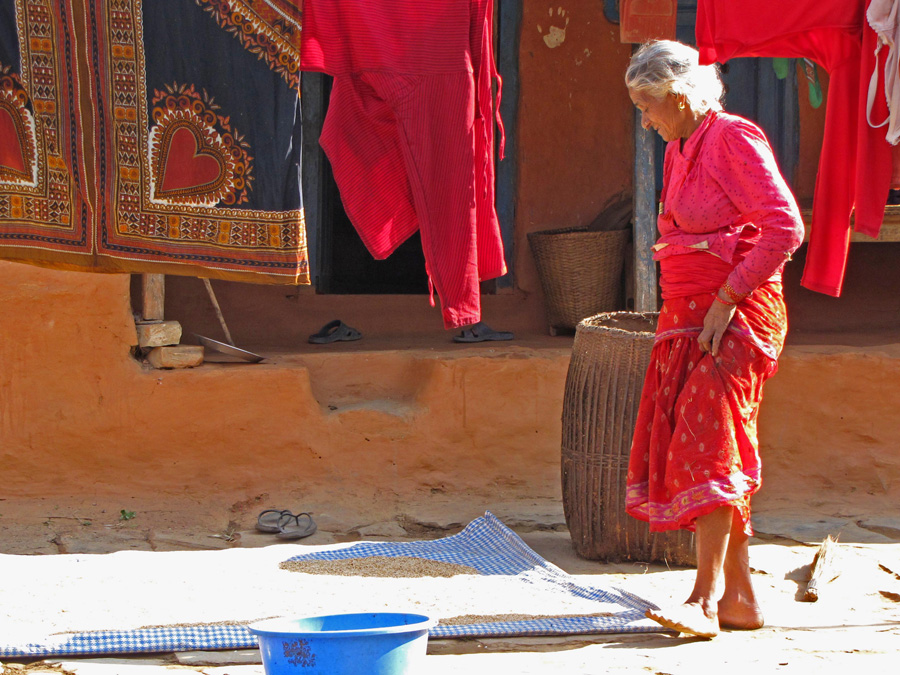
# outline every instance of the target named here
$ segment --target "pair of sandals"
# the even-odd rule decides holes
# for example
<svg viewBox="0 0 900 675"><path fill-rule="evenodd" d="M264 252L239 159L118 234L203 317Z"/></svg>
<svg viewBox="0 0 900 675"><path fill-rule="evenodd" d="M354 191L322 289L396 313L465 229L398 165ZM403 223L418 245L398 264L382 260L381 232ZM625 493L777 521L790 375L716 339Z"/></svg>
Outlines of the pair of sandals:
<svg viewBox="0 0 900 675"><path fill-rule="evenodd" d="M300 539L311 535L316 532L317 526L308 512L293 514L290 510L268 509L260 513L257 520L256 529L267 533L274 533L279 539Z"/></svg>
<svg viewBox="0 0 900 675"><path fill-rule="evenodd" d="M309 336L308 341L313 344L325 344L342 341L352 341L359 340L362 336L359 331L339 320L334 320L323 326L319 332ZM474 343L492 341L505 341L514 339L514 333L507 331L496 331L481 320L453 337L453 341L459 343Z"/></svg>

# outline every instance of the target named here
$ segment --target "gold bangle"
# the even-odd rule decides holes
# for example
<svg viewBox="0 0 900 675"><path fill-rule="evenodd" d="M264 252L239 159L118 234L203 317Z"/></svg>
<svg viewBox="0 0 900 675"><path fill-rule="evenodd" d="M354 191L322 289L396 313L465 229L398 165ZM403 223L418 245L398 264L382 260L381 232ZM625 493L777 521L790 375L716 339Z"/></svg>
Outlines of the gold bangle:
<svg viewBox="0 0 900 675"><path fill-rule="evenodd" d="M730 285L727 281L720 287L728 297L736 304L745 298L748 294L740 294L735 291Z"/></svg>

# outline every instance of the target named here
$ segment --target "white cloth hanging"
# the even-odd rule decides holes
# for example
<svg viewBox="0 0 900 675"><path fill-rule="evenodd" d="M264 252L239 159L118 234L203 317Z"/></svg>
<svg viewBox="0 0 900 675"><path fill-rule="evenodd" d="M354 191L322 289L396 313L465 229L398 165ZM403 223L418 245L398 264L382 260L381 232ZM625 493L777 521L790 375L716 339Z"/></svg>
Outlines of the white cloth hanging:
<svg viewBox="0 0 900 675"><path fill-rule="evenodd" d="M871 0L866 13L868 22L878 36L875 52L875 66L870 81L867 100L867 121L874 128L887 126L886 138L889 143L896 145L900 139L900 69L900 48L900 0ZM889 112L887 118L878 124L872 121L872 109L876 95L879 77L878 56L881 48L886 45L889 49L884 68L884 90Z"/></svg>

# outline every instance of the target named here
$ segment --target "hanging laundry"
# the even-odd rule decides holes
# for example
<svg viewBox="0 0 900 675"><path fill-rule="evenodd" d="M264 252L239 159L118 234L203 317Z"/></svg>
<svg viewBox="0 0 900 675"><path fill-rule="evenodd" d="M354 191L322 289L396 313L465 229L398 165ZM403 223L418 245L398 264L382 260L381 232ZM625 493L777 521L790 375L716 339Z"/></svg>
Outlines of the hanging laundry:
<svg viewBox="0 0 900 675"><path fill-rule="evenodd" d="M867 83L875 63L875 34L864 22L865 3L842 0L798 0L789 4L778 0L748 0L738 3L727 0L698 0L696 35L702 63L723 62L736 57L779 57L811 59L830 73L824 137L816 183L810 239L802 286L833 296L841 294L849 245L851 212L855 212L854 230L875 237L882 224L891 174L891 153L883 133L869 126L866 120ZM884 103L881 99L880 108L873 114L881 114Z"/></svg>
<svg viewBox="0 0 900 675"><path fill-rule="evenodd" d="M301 70L324 72L335 77L320 142L331 163L346 213L372 256L384 260L416 230L420 230L427 272L440 299L444 324L448 329L476 324L481 316L479 282L507 273L494 199L494 108L491 85L498 76L493 57L492 34L493 0L445 0L437 4L416 0L304 0Z"/></svg>
<svg viewBox="0 0 900 675"><path fill-rule="evenodd" d="M194 0L162 3L137 0L0 0L0 257L66 269L198 275L258 282L295 284L309 282L300 182L299 11L290 0L238 1Z"/></svg>
<svg viewBox="0 0 900 675"><path fill-rule="evenodd" d="M876 58L876 66L873 70L868 91L866 112L869 124L876 128L887 126L886 140L894 146L900 141L900 43L900 0L871 0L866 15L868 23L878 36L874 53ZM889 113L882 122L873 121L873 108L879 89L883 90ZM888 52L884 62L884 83L879 88L879 77L878 56L883 46L888 46Z"/></svg>

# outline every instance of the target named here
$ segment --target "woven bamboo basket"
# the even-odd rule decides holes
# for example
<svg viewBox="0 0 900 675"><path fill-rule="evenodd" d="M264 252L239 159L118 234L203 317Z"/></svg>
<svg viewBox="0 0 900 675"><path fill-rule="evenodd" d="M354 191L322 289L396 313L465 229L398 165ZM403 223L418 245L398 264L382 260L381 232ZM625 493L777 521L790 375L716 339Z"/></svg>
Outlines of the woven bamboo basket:
<svg viewBox="0 0 900 675"><path fill-rule="evenodd" d="M657 313L614 312L586 318L577 326L572 355L566 381L562 423L562 454L561 469L564 513L576 551L581 557L613 562L638 561L690 565L695 564L692 533L684 531L651 534L647 523L627 515L625 511L626 481L630 449L643 383L653 344Z"/></svg>
<svg viewBox="0 0 900 675"><path fill-rule="evenodd" d="M528 238L535 260L545 297L550 333L567 332L572 333L583 318L618 309L625 252L630 230L593 231L586 227L542 231L530 233Z"/></svg>

